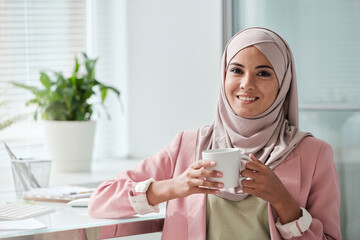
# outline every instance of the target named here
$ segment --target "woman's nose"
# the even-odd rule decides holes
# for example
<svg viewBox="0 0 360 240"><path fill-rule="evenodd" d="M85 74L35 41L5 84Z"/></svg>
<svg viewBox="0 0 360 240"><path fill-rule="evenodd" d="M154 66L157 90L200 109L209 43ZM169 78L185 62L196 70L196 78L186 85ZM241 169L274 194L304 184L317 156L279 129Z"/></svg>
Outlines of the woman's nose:
<svg viewBox="0 0 360 240"><path fill-rule="evenodd" d="M255 88L254 79L248 74L246 74L246 76L245 74L241 80L240 84L240 88L246 90L254 90Z"/></svg>

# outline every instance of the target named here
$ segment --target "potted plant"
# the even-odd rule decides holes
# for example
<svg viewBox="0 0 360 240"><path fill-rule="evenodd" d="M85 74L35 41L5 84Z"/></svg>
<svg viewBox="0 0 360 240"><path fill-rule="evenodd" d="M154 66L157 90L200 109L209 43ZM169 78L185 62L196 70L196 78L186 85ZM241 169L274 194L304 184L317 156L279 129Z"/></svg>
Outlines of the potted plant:
<svg viewBox="0 0 360 240"><path fill-rule="evenodd" d="M88 171L91 169L92 156L96 122L91 120L93 112L93 105L88 101L92 96L99 97L102 107L107 96L108 90L112 91L119 97L120 91L113 87L105 85L95 79L95 66L98 59L89 59L87 55L83 53L83 60L80 64L76 57L73 73L70 77L66 77L60 72L51 71L52 76L44 72L40 72L40 81L43 87L39 88L18 83L12 83L16 86L30 91L36 96L25 104L36 104L37 108L34 114L36 120L39 116L44 120L45 136L48 152L53 161L53 166L55 171L59 172Z"/></svg>

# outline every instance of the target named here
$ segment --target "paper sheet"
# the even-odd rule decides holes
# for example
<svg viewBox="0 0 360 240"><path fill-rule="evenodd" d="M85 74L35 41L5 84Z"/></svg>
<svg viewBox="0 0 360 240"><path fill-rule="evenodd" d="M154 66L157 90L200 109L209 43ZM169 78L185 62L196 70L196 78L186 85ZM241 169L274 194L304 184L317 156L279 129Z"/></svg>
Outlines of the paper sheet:
<svg viewBox="0 0 360 240"><path fill-rule="evenodd" d="M24 230L39 229L46 228L47 226L34 218L28 218L30 219L11 221L0 221L0 231L7 230Z"/></svg>

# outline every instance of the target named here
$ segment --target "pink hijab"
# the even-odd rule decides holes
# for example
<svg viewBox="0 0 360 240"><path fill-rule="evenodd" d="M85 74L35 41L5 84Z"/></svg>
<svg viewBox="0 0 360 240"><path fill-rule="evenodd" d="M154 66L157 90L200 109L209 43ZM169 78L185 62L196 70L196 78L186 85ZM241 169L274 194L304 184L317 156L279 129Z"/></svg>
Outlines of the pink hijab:
<svg viewBox="0 0 360 240"><path fill-rule="evenodd" d="M201 153L203 150L219 148L239 148L243 154L249 155L251 153L266 165L272 169L279 165L304 137L312 134L300 132L298 126L298 102L296 76L293 55L286 41L273 31L263 28L255 27L243 30L238 33L230 40L225 49L222 60L220 92L215 119L211 125L200 128L199 130L196 149L196 160L201 159ZM273 66L279 82L279 89L277 97L272 105L264 112L257 116L248 118L236 115L230 106L226 98L224 90L224 85L227 68L233 57L240 51L248 46L254 46L262 52ZM240 183L238 187L221 191L218 195L229 200L238 201L243 199L249 194L243 193Z"/></svg>

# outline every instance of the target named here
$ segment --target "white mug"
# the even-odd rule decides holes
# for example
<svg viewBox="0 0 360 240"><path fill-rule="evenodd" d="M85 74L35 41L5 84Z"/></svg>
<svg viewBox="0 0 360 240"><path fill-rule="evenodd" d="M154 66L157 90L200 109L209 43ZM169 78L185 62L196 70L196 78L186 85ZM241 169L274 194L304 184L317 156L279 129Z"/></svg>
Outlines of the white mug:
<svg viewBox="0 0 360 240"><path fill-rule="evenodd" d="M207 169L220 171L223 173L223 177L221 178L208 177L207 180L213 181L220 182L224 183L224 189L236 187L239 185L240 172L243 170L247 161L253 161L250 157L240 153L240 149L236 148L223 148L217 149L206 150L202 152L202 159L207 160L211 160L217 163L216 165Z"/></svg>

